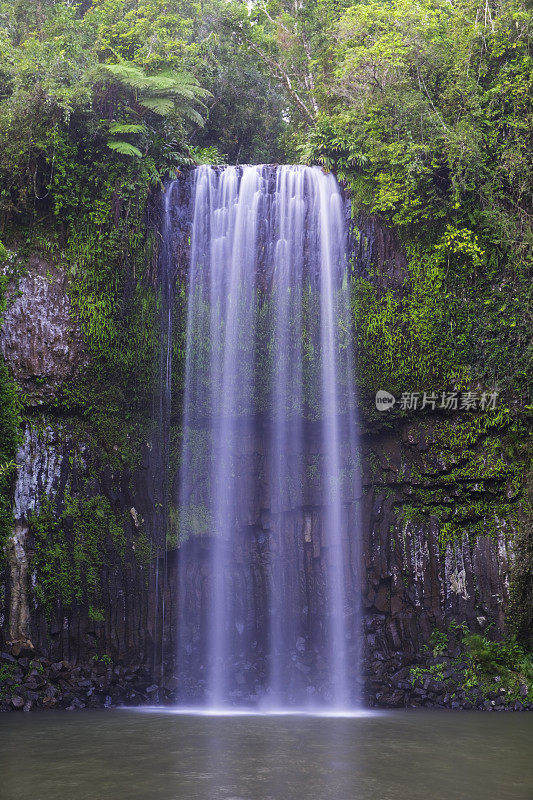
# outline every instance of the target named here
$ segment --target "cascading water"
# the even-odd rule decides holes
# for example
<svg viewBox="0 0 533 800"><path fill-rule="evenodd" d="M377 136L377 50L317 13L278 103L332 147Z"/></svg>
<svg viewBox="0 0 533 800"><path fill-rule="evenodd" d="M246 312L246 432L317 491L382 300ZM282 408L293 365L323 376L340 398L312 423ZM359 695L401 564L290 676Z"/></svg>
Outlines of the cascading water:
<svg viewBox="0 0 533 800"><path fill-rule="evenodd" d="M202 167L195 169L193 183L182 454L179 497L179 617L177 673L184 698L220 708L237 705L276 709L326 707L341 710L355 706L359 639L356 593L358 475L344 201L334 177L315 167L289 166Z"/></svg>

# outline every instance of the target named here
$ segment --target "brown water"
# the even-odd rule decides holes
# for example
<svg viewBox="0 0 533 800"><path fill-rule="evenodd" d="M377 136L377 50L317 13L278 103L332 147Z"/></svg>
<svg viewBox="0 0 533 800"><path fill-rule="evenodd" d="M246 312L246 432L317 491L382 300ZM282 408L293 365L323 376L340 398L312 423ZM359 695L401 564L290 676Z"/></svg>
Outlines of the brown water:
<svg viewBox="0 0 533 800"><path fill-rule="evenodd" d="M74 713L0 714L0 799L5 800L139 800L533 800L533 715L522 713L507 714L436 712L393 712L347 719L294 716L259 716L209 717L128 711L91 711Z"/></svg>

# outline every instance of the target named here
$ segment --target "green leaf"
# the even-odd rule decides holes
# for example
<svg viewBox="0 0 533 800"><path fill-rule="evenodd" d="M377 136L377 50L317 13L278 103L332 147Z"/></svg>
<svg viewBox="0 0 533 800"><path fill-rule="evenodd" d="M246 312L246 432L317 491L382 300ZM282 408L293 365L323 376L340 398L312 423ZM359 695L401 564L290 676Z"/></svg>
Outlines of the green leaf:
<svg viewBox="0 0 533 800"><path fill-rule="evenodd" d="M148 98L143 98L139 101L140 105L159 115L164 116L168 115L174 108L174 101L168 98L162 97L146 97Z"/></svg>
<svg viewBox="0 0 533 800"><path fill-rule="evenodd" d="M144 89L148 87L149 83L149 79L141 68L127 62L117 64L111 64L101 65L102 69L121 83L133 88Z"/></svg>
<svg viewBox="0 0 533 800"><path fill-rule="evenodd" d="M197 123L199 126L204 127L204 120L202 116L194 109L190 107L185 107L181 109L183 115L192 121Z"/></svg>
<svg viewBox="0 0 533 800"><path fill-rule="evenodd" d="M133 156L141 158L143 153L136 147L128 142L122 141L113 141L111 140L107 142L107 146L114 151L118 152L124 155Z"/></svg>
<svg viewBox="0 0 533 800"><path fill-rule="evenodd" d="M110 126L110 132L113 134L141 133L146 131L146 128L144 124L124 124L113 122Z"/></svg>

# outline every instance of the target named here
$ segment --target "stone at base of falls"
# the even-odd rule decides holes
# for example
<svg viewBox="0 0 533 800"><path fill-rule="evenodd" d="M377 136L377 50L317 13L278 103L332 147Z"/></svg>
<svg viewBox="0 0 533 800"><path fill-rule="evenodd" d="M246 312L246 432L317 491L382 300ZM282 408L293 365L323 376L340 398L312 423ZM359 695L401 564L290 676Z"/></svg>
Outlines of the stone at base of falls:
<svg viewBox="0 0 533 800"><path fill-rule="evenodd" d="M73 665L65 661L53 662L43 657L16 657L3 651L0 655L0 711L76 710L125 706L174 706L178 704L178 682L175 676L167 677L155 684L151 673L141 666L126 666L95 662L88 665ZM376 676L367 688L364 705L385 708L414 708L493 711L533 711L533 703L529 703L524 695L520 701L492 691L487 697L477 688L466 691L460 682L461 674L456 671L444 671L444 681L427 678L415 684L409 679L411 665L404 665L390 678ZM183 704L190 707L193 702Z"/></svg>
<svg viewBox="0 0 533 800"><path fill-rule="evenodd" d="M35 653L33 645L29 640L24 640L12 643L11 649L11 653L12 657L16 658L23 657L27 657L31 658Z"/></svg>
<svg viewBox="0 0 533 800"><path fill-rule="evenodd" d="M86 708L98 708L122 705L135 706L158 703L169 699L168 693L155 684L151 675L142 666L127 666L107 664L99 661L86 665L73 665L65 661L53 662L43 657L28 658L24 655L16 657L11 653L0 653L0 711L29 711L44 709L76 710Z"/></svg>
<svg viewBox="0 0 533 800"><path fill-rule="evenodd" d="M520 711L533 710L533 704L530 700L529 687L524 684L518 689L520 699L516 698L517 689L496 684L497 688L479 685L465 685L465 670L469 665L460 658L443 655L435 658L428 655L423 659L419 658L416 664L408 662L399 654L385 665L375 662L371 666L372 674L367 676L367 701L370 706L384 708L414 708L495 711ZM433 669L436 677L428 672Z"/></svg>

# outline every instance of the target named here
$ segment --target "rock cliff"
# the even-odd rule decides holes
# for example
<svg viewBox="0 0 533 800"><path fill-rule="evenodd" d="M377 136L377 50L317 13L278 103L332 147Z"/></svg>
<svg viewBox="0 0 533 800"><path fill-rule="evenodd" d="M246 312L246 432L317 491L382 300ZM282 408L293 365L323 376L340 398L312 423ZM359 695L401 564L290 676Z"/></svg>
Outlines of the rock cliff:
<svg viewBox="0 0 533 800"><path fill-rule="evenodd" d="M113 702L129 698L126 675L140 675L137 699L146 697L146 681L156 680L161 699L176 695L172 677L176 625L193 625L199 609L177 609L172 591L179 567L179 553L170 539L168 551L161 547L161 508L166 488L159 484L158 432L150 429L151 408L139 430L135 419L108 430L88 404L56 402L81 376L90 381L91 357L69 293L69 278L61 265L34 254L22 276L10 286L1 339L2 354L23 395L22 436L13 499L13 529L7 543L2 578L1 637L12 659L42 657L46 669L65 670L109 661L124 667L115 677ZM519 514L524 501L519 479L527 464L515 445L522 433L512 411L490 416L471 411L376 412L367 397L361 399L362 495L352 499L354 526L346 534L361 595L366 701L403 706L413 698L405 669L416 660L433 629L464 621L472 631L484 631L489 623L499 637L508 632L506 615L512 600L514 567L520 533ZM275 510L267 508L261 430L243 449L242 470L248 470L258 492L255 519L241 520L242 550L236 561L236 582L242 590L243 619L250 619L248 604L263 614L270 528L281 523L294 543L294 558L303 558L310 604L320 597L322 500L313 472L313 460L321 455L310 429L305 453L294 455L307 461L309 480L301 506ZM354 273L401 291L407 262L397 239L375 219L360 214L353 235ZM197 567L190 576L191 592L199 606L207 568L208 535L183 545L197 550ZM179 441L179 399L174 398L170 449ZM96 697L107 701L110 678ZM251 635L261 638L260 622ZM169 472L171 484L177 464Z"/></svg>

